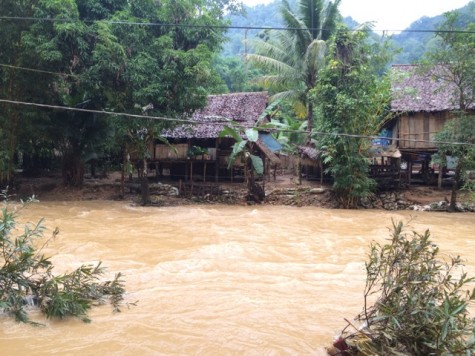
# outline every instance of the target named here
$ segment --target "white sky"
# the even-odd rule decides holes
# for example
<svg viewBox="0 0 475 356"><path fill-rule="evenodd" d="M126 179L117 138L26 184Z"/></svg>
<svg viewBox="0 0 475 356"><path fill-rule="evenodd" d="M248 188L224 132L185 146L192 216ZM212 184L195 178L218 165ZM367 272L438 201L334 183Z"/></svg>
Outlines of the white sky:
<svg viewBox="0 0 475 356"><path fill-rule="evenodd" d="M415 21L424 16L432 17L464 6L470 2L470 0L342 0L339 7L340 11L344 17L350 16L355 20L360 23L368 21L375 21L375 30L402 30L406 28ZM269 3L272 0L242 0L246 5L250 6Z"/></svg>

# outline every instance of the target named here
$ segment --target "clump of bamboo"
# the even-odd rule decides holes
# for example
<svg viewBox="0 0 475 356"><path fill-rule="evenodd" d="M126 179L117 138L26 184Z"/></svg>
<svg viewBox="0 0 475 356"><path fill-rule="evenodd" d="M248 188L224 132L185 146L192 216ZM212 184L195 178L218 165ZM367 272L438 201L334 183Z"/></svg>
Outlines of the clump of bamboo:
<svg viewBox="0 0 475 356"><path fill-rule="evenodd" d="M450 257L447 261L439 257L439 249L430 239L430 232L419 233L406 231L403 222L393 222L391 237L388 244L382 245L376 243L371 245L369 260L366 264L367 279L364 294L364 309L356 318L355 322L350 322L333 344L338 351L333 354L394 355L472 355L475 351L475 319L470 315L469 307L475 300L475 289L470 290L469 286L475 279L463 271L463 263L460 257Z"/></svg>
<svg viewBox="0 0 475 356"><path fill-rule="evenodd" d="M4 205L1 210L0 223L0 311L13 317L18 321L36 324L29 319L28 312L31 308L38 308L49 318L57 318L76 317L85 322L91 321L87 315L88 310L95 305L102 304L109 302L113 307L114 311L120 311L120 307L125 291L121 273L117 274L113 280L107 281L99 281L105 271L100 262L96 265L84 265L72 272L57 276L53 274L53 266L50 259L41 254L42 247L38 250L35 246L37 240L42 239L45 231L42 219L35 225L26 224L21 231L16 235L18 213L28 202L17 208L11 207L8 201L7 192L0 193ZM52 239L60 232L57 228L53 233Z"/></svg>

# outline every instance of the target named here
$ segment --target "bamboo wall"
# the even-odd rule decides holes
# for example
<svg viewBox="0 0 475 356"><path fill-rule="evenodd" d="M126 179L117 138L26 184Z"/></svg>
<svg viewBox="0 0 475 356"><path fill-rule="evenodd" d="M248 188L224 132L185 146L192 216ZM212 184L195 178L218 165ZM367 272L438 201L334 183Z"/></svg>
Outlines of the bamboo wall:
<svg viewBox="0 0 475 356"><path fill-rule="evenodd" d="M440 131L449 117L448 112L437 112L433 113L429 112L418 112L401 116L399 119L399 149L414 149L435 150L437 146L432 142L420 142L423 141L433 141L436 133Z"/></svg>

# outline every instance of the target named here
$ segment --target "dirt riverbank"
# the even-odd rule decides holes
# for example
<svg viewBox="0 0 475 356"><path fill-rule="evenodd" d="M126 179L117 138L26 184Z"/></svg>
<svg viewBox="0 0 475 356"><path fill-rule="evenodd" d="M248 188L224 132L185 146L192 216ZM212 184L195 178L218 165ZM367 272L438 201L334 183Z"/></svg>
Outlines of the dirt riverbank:
<svg viewBox="0 0 475 356"><path fill-rule="evenodd" d="M53 174L44 177L32 178L18 177L14 189L9 190L16 199L25 199L33 195L40 201L70 201L93 200L122 200L140 202L140 197L136 190L127 188L124 196L120 196L120 172L113 172L106 177L98 179L86 178L83 187L79 188L65 187L59 174ZM266 195L263 204L305 206L315 206L327 208L334 208L338 207L331 193L331 188L329 184L303 180L301 185L297 184L296 178L289 174L285 174L265 182L264 187ZM440 190L433 186L412 186L400 192L379 192L371 201L370 207L392 209L401 209L410 208L415 205L425 206L450 200L450 187L445 187ZM184 197L167 194L154 194L152 189L152 200L155 204L163 206L171 206L204 203L246 204L246 188L244 183L221 183L217 188L218 194L196 195ZM458 201L464 203L469 201L469 195L460 191ZM167 182L162 182L179 188L178 182ZM394 200L394 204L389 204L388 199Z"/></svg>

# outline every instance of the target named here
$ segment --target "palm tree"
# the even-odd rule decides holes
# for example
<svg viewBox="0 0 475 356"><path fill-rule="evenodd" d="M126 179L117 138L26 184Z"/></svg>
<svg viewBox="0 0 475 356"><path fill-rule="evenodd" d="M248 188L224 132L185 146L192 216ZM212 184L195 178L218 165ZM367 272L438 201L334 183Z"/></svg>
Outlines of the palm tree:
<svg viewBox="0 0 475 356"><path fill-rule="evenodd" d="M335 32L339 16L338 7L341 0L328 1L324 0L300 0L298 4L299 16L292 11L287 1L284 0L280 11L286 27L286 31L273 30L269 32L267 38L254 42L254 52L246 57L252 63L267 70L272 74L262 76L259 80L264 86L275 92L271 100L287 99L305 108L307 120L307 143L310 143L310 136L313 125L313 103L308 98L308 92L315 87L320 69L324 64L326 49L326 40Z"/></svg>

